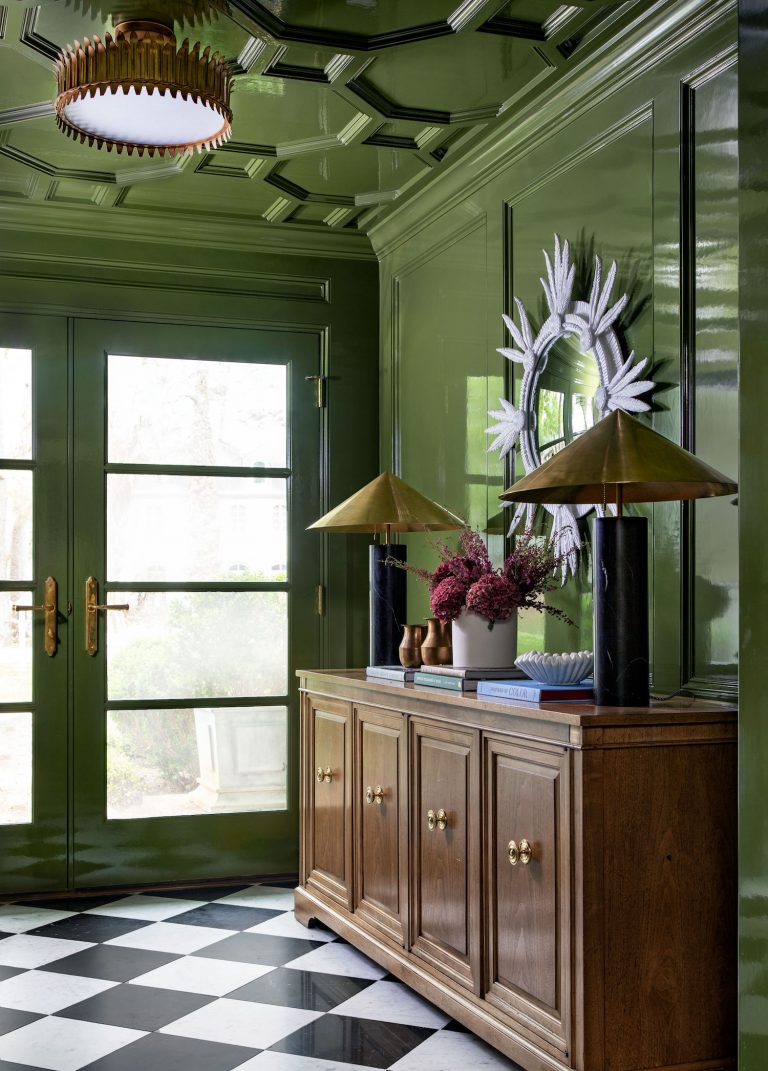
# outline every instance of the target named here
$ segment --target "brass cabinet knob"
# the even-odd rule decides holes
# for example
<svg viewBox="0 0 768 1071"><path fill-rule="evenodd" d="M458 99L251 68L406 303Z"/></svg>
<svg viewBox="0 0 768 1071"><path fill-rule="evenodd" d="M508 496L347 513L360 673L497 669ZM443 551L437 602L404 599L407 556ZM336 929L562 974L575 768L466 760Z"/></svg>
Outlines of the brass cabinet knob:
<svg viewBox="0 0 768 1071"><path fill-rule="evenodd" d="M507 852L509 861L512 866L516 866L518 862L524 865L529 865L533 855L533 849L528 839L522 838L518 845L514 839L509 842Z"/></svg>
<svg viewBox="0 0 768 1071"><path fill-rule="evenodd" d="M445 810L441 808L436 812L430 808L427 813L427 825L430 830L438 829L443 830L447 827L448 821L447 814Z"/></svg>
<svg viewBox="0 0 768 1071"><path fill-rule="evenodd" d="M381 805L383 801L384 791L382 786L378 785L375 789L370 786L367 786L365 796L367 804L374 804Z"/></svg>
<svg viewBox="0 0 768 1071"><path fill-rule="evenodd" d="M325 770L319 765L316 770L316 779L318 783L326 782L327 783L331 783L333 778L333 773L330 766L325 767Z"/></svg>

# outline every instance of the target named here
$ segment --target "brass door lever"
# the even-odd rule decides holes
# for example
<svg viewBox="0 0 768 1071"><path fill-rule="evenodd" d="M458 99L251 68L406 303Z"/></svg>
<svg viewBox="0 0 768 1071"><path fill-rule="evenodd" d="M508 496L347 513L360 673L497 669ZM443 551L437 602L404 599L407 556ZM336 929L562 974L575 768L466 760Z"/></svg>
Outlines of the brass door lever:
<svg viewBox="0 0 768 1071"><path fill-rule="evenodd" d="M128 611L130 608L129 604L98 604L98 581L91 575L85 583L85 634L86 653L94 657L98 649L98 611Z"/></svg>
<svg viewBox="0 0 768 1071"><path fill-rule="evenodd" d="M58 606L57 608L58 588L57 581L50 576L45 579L44 590L44 603L39 605L30 605L12 604L12 612L44 612L44 650L49 657L53 657L56 653L58 643L57 624Z"/></svg>

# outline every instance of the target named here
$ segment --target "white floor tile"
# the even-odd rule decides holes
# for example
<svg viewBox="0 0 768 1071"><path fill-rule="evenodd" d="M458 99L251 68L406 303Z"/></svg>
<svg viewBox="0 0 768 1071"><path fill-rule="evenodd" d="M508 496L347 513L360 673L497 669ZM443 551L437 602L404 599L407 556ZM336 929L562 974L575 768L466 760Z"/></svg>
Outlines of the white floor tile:
<svg viewBox="0 0 768 1071"><path fill-rule="evenodd" d="M327 1060L282 1053L265 1051L238 1067L232 1071L372 1071L370 1065L366 1066L351 1064L334 1060Z"/></svg>
<svg viewBox="0 0 768 1071"><path fill-rule="evenodd" d="M378 981L358 993L354 996L333 1008L332 1013L342 1015L422 1027L440 1029L449 1021L449 1017L403 984L398 982Z"/></svg>
<svg viewBox="0 0 768 1071"><path fill-rule="evenodd" d="M292 911L290 911L249 928L246 932L257 933L296 938L318 942L333 941L337 935L326 929L315 926L308 928L297 921Z"/></svg>
<svg viewBox="0 0 768 1071"><path fill-rule="evenodd" d="M284 911L293 910L294 904L293 889L255 885L245 890L222 897L216 903Z"/></svg>
<svg viewBox="0 0 768 1071"><path fill-rule="evenodd" d="M0 964L6 966L32 969L94 946L89 942L41 937L26 933L19 933L0 941Z"/></svg>
<svg viewBox="0 0 768 1071"><path fill-rule="evenodd" d="M151 921L161 921L203 905L205 901L173 899L141 894L136 894L90 910L86 912L91 914Z"/></svg>
<svg viewBox="0 0 768 1071"><path fill-rule="evenodd" d="M199 926L192 926L163 922L158 922L103 943L107 945L145 949L187 955L227 937L232 936L238 931Z"/></svg>
<svg viewBox="0 0 768 1071"><path fill-rule="evenodd" d="M322 1013L278 1006L235 1000L219 999L163 1028L159 1032L214 1042L257 1048L266 1048L321 1016Z"/></svg>
<svg viewBox="0 0 768 1071"><path fill-rule="evenodd" d="M504 1056L471 1034L449 1030L443 1030L433 1035L391 1066L391 1071L465 1071L469 1066L474 1071L521 1071L517 1064Z"/></svg>
<svg viewBox="0 0 768 1071"><path fill-rule="evenodd" d="M75 912L53 910L35 906L9 904L0 906L0 932L13 933L21 933L31 929L61 920L75 914Z"/></svg>
<svg viewBox="0 0 768 1071"><path fill-rule="evenodd" d="M132 980L131 984L141 985L221 997L275 969L274 967L248 963L233 962L188 956L164 965Z"/></svg>
<svg viewBox="0 0 768 1071"><path fill-rule="evenodd" d="M387 974L386 970L349 945L332 942L285 964L287 968L348 976L364 979L381 979Z"/></svg>
<svg viewBox="0 0 768 1071"><path fill-rule="evenodd" d="M55 1071L76 1071L144 1036L144 1032L81 1021L51 1017L34 1022L0 1037L0 1059Z"/></svg>
<svg viewBox="0 0 768 1071"><path fill-rule="evenodd" d="M0 982L0 1007L45 1014L51 1014L112 988L119 983L104 980L42 971L32 970Z"/></svg>

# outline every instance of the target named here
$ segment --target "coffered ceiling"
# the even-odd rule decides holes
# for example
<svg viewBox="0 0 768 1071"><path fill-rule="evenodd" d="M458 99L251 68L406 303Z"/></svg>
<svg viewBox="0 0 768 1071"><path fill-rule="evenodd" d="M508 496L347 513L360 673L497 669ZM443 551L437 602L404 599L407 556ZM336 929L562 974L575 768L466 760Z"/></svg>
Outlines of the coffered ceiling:
<svg viewBox="0 0 768 1071"><path fill-rule="evenodd" d="M0 6L0 201L77 205L92 210L94 223L114 212L146 222L159 215L299 225L322 229L363 230L394 202L414 192L536 93L542 93L629 12L650 6L646 3L585 0L565 5L555 0L251 0L146 0L48 0L34 5L15 0ZM121 155L64 138L56 127L51 103L56 90L52 63L60 46L110 30L119 16L173 18L178 39L200 40L228 58L233 71L233 138L218 151L172 160Z"/></svg>

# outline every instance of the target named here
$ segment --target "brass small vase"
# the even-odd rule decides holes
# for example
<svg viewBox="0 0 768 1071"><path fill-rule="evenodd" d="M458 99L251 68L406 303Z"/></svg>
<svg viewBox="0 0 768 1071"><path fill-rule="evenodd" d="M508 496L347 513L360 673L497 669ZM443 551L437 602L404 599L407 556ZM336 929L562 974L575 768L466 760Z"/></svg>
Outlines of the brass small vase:
<svg viewBox="0 0 768 1071"><path fill-rule="evenodd" d="M442 623L438 618L427 618L427 634L421 646L421 660L423 665L450 665L452 661L451 623Z"/></svg>
<svg viewBox="0 0 768 1071"><path fill-rule="evenodd" d="M402 640L399 649L399 659L404 668L418 668L421 664L421 647L426 635L426 626L421 624L404 625Z"/></svg>

